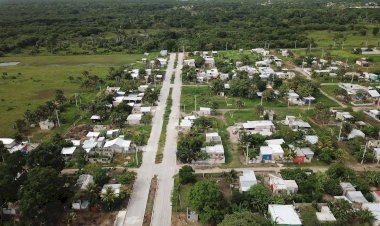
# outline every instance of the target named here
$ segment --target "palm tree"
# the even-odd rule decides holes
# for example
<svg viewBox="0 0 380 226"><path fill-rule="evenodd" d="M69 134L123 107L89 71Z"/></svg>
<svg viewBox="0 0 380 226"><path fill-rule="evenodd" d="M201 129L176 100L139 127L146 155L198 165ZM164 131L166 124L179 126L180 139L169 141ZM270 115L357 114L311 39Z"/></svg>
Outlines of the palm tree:
<svg viewBox="0 0 380 226"><path fill-rule="evenodd" d="M102 194L101 199L103 204L107 210L111 210L113 206L113 205L117 199L117 197L113 188L111 187L107 187L105 193Z"/></svg>

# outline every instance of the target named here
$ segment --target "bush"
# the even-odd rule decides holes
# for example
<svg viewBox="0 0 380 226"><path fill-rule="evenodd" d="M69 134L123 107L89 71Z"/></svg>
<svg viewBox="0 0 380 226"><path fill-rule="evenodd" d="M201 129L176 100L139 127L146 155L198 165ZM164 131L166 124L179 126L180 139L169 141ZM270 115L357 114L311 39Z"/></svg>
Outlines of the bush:
<svg viewBox="0 0 380 226"><path fill-rule="evenodd" d="M196 180L194 173L193 173L194 171L192 167L188 165L184 165L179 171L179 175L180 183L183 184L194 183Z"/></svg>
<svg viewBox="0 0 380 226"><path fill-rule="evenodd" d="M132 183L130 182L134 181L135 177L135 173L131 172L126 170L124 173L116 177L116 181L119 183L124 185L127 184Z"/></svg>

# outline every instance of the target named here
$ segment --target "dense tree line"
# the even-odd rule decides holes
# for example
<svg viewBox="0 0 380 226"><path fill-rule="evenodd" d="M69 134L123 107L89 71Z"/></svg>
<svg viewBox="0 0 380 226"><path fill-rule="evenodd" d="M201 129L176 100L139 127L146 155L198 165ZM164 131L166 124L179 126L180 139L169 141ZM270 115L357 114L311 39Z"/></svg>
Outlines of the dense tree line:
<svg viewBox="0 0 380 226"><path fill-rule="evenodd" d="M187 50L196 50L203 49L207 50L248 48L268 44L272 47L293 47L297 39L297 47L305 47L314 42L308 38L305 32L311 30L351 31L356 32L369 30L362 22L376 23L380 22L380 17L376 9L353 9L342 7L326 7L326 1L276 1L272 6L262 6L263 1L173 1L129 1L113 0L109 1L69 0L60 0L48 1L44 0L20 1L2 0L0 10L0 52L5 53L24 53L33 55L42 53L57 54L91 54L126 51L131 52L137 52L158 50L164 48L174 51L185 46Z"/></svg>

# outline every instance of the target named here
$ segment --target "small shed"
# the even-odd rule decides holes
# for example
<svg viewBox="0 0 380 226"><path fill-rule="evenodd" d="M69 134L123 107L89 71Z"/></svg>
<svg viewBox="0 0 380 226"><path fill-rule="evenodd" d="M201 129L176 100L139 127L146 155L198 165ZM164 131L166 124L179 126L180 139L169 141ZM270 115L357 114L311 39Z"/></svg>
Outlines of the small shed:
<svg viewBox="0 0 380 226"><path fill-rule="evenodd" d="M55 123L49 120L44 120L46 121L40 121L39 124L41 130L49 130L53 129L55 125L53 124Z"/></svg>
<svg viewBox="0 0 380 226"><path fill-rule="evenodd" d="M140 124L141 118L142 118L142 114L132 114L128 115L127 119L127 123L130 125L136 125Z"/></svg>
<svg viewBox="0 0 380 226"><path fill-rule="evenodd" d="M295 180L284 180L284 183L287 189L289 195L290 194L296 194L298 191L298 186Z"/></svg>
<svg viewBox="0 0 380 226"><path fill-rule="evenodd" d="M316 212L316 216L319 222L322 223L331 222L335 222L336 220L335 216L333 215L328 206L322 206L320 212Z"/></svg>
<svg viewBox="0 0 380 226"><path fill-rule="evenodd" d="M298 226L299 226L303 225L293 205L284 205L270 204L272 205L268 205L268 212L271 217L272 222L276 222L276 225Z"/></svg>
<svg viewBox="0 0 380 226"><path fill-rule="evenodd" d="M205 107L200 107L200 109L199 114L204 116L207 115L211 115L211 108Z"/></svg>
<svg viewBox="0 0 380 226"><path fill-rule="evenodd" d="M364 196L361 191L347 191L346 196L348 199L354 203L360 203L360 204L364 203L368 203L368 202Z"/></svg>
<svg viewBox="0 0 380 226"><path fill-rule="evenodd" d="M340 187L342 188L343 194L344 195L349 191L356 191L355 187L350 183L348 182L340 182Z"/></svg>
<svg viewBox="0 0 380 226"><path fill-rule="evenodd" d="M244 192L249 190L251 187L257 184L257 180L255 174L253 170L244 170L243 173L243 175L239 177L240 189L240 190Z"/></svg>
<svg viewBox="0 0 380 226"><path fill-rule="evenodd" d="M91 119L93 123L96 123L101 121L101 117L97 115L92 115L90 119Z"/></svg>
<svg viewBox="0 0 380 226"><path fill-rule="evenodd" d="M73 147L66 147L62 148L61 153L62 155L67 156L72 156L75 151L77 147L75 146L71 146Z"/></svg>

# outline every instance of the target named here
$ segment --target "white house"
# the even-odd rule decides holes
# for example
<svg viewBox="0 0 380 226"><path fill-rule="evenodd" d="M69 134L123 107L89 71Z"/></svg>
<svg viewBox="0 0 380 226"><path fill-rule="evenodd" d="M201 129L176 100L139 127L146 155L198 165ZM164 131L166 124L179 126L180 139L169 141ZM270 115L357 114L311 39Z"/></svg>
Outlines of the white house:
<svg viewBox="0 0 380 226"><path fill-rule="evenodd" d="M132 114L128 115L127 119L127 123L130 125L136 125L140 124L140 122L142 118L142 114Z"/></svg>
<svg viewBox="0 0 380 226"><path fill-rule="evenodd" d="M276 225L296 226L300 226L303 224L302 223L298 215L293 206L294 205L284 205L270 204L272 205L268 205L268 212L271 217L272 222L276 222Z"/></svg>
<svg viewBox="0 0 380 226"><path fill-rule="evenodd" d="M214 58L209 56L206 56L204 57L205 61L205 65L206 65L210 67L214 67L215 65L215 59Z"/></svg>
<svg viewBox="0 0 380 226"><path fill-rule="evenodd" d="M340 182L340 187L342 188L343 194L344 195L349 191L356 191L356 190L352 184L348 182Z"/></svg>
<svg viewBox="0 0 380 226"><path fill-rule="evenodd" d="M83 174L81 175L80 175L76 182L75 186L79 187L80 190L86 190L88 185L94 183L93 176L89 174Z"/></svg>
<svg viewBox="0 0 380 226"><path fill-rule="evenodd" d="M189 60L184 60L184 65L186 65L190 67L195 67L195 59L187 59Z"/></svg>
<svg viewBox="0 0 380 226"><path fill-rule="evenodd" d="M260 120L258 121L248 121L242 125L244 130L252 134L254 134L258 133L264 136L270 136L275 131L275 127L272 121L268 120Z"/></svg>
<svg viewBox="0 0 380 226"><path fill-rule="evenodd" d="M88 139L97 139L99 137L100 133L101 132L88 132L86 136Z"/></svg>
<svg viewBox="0 0 380 226"><path fill-rule="evenodd" d="M294 116L287 115L284 121L284 124L289 126L293 131L301 130L306 131L310 129L311 127L309 123L302 120L298 119Z"/></svg>
<svg viewBox="0 0 380 226"><path fill-rule="evenodd" d="M48 130L53 129L55 125L54 126L54 122L51 121L47 119L48 120L42 121L40 121L39 124L41 130Z"/></svg>
<svg viewBox="0 0 380 226"><path fill-rule="evenodd" d="M293 180L285 180L282 178L278 176L271 174L269 174L269 183L271 190L274 194L285 194L283 193L290 194L294 194L298 192L298 187L297 183Z"/></svg>
<svg viewBox="0 0 380 226"><path fill-rule="evenodd" d="M102 147L105 149L113 151L117 153L126 153L130 151L131 141L129 140L124 140L123 138L119 137L118 138L111 140L106 141L105 145Z"/></svg>
<svg viewBox="0 0 380 226"><path fill-rule="evenodd" d="M77 147L75 146L71 147L66 147L62 148L61 153L62 155L67 156L72 156L75 151Z"/></svg>
<svg viewBox="0 0 380 226"><path fill-rule="evenodd" d="M251 187L257 184L257 180L255 174L253 170L244 170L243 173L243 175L239 177L240 189L240 190L244 192L249 190Z"/></svg>
<svg viewBox="0 0 380 226"><path fill-rule="evenodd" d="M82 145L82 148L88 153L93 149L96 147L97 147L98 143L96 140L85 140Z"/></svg>
<svg viewBox="0 0 380 226"><path fill-rule="evenodd" d="M146 88L147 90L149 86L147 85L141 85L138 87L138 91L141 92L145 92L146 90Z"/></svg>
<svg viewBox="0 0 380 226"><path fill-rule="evenodd" d="M200 107L200 109L199 114L204 116L207 115L211 115L211 108L204 107Z"/></svg>
<svg viewBox="0 0 380 226"><path fill-rule="evenodd" d="M15 139L9 138L0 138L0 142L2 142L5 148L10 149L14 146L16 145L16 143Z"/></svg>
<svg viewBox="0 0 380 226"><path fill-rule="evenodd" d="M161 49L160 54L162 57L166 57L168 53L168 50L162 50Z"/></svg>
<svg viewBox="0 0 380 226"><path fill-rule="evenodd" d="M218 69L216 68L212 68L206 71L206 73L207 77L210 78L217 78L219 75Z"/></svg>
<svg viewBox="0 0 380 226"><path fill-rule="evenodd" d="M360 204L364 203L368 203L368 202L364 196L361 191L347 191L346 195L345 195L351 202L356 203L360 203Z"/></svg>
<svg viewBox="0 0 380 226"><path fill-rule="evenodd" d="M130 73L132 78L135 79L139 79L139 69L132 69Z"/></svg>
<svg viewBox="0 0 380 226"><path fill-rule="evenodd" d="M186 132L190 130L193 124L193 121L188 119L182 119L179 126L179 131L184 132Z"/></svg>
<svg viewBox="0 0 380 226"><path fill-rule="evenodd" d="M304 139L306 141L310 143L310 144L314 144L318 143L319 139L317 135L306 135Z"/></svg>
<svg viewBox="0 0 380 226"><path fill-rule="evenodd" d="M350 120L354 118L349 112L336 112L336 118L337 120L346 121Z"/></svg>
<svg viewBox="0 0 380 226"><path fill-rule="evenodd" d="M115 196L119 196L120 192L121 184L106 184L102 187L101 191L101 195L105 194L107 190L107 188L111 187L114 192Z"/></svg>
<svg viewBox="0 0 380 226"><path fill-rule="evenodd" d="M373 226L377 225L376 226L380 225L380 204L378 203L363 203L362 206L363 209L366 209L371 212L374 217L374 222L372 222L372 224Z"/></svg>
<svg viewBox="0 0 380 226"><path fill-rule="evenodd" d="M280 144L268 144L268 146L261 146L260 149L260 154L259 154L262 160L270 160L274 161L278 160L282 160L284 156L284 151ZM269 156L271 157L268 157Z"/></svg>
<svg viewBox="0 0 380 226"><path fill-rule="evenodd" d="M218 145L211 146L207 146L204 148L202 148L202 151L206 152L208 155L210 157L203 161L197 161L201 163L216 164L220 164L225 163L224 148L222 144L216 144Z"/></svg>
<svg viewBox="0 0 380 226"><path fill-rule="evenodd" d="M319 222L322 223L331 222L335 222L336 220L335 216L333 215L328 206L322 206L320 212L316 212L316 216Z"/></svg>
<svg viewBox="0 0 380 226"><path fill-rule="evenodd" d="M166 66L167 64L167 59L162 58L158 58L157 60L159 64L159 65L161 68Z"/></svg>
<svg viewBox="0 0 380 226"><path fill-rule="evenodd" d="M206 133L206 142L219 143L222 141L221 138L217 132L212 132L214 133Z"/></svg>
<svg viewBox="0 0 380 226"><path fill-rule="evenodd" d="M348 134L347 139L352 139L358 137L365 138L365 136L364 132L360 131L362 130L355 129L351 129L353 130L349 133L351 134Z"/></svg>

